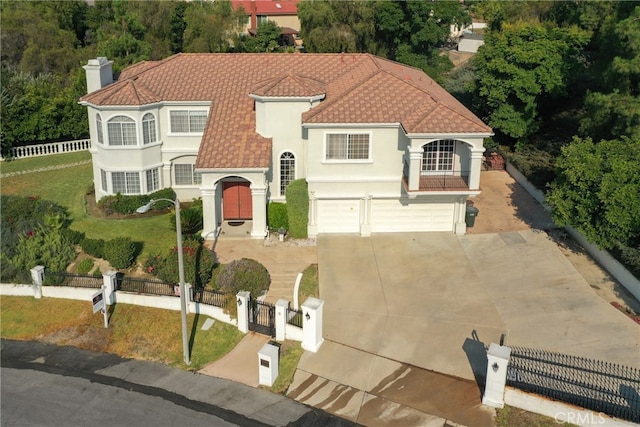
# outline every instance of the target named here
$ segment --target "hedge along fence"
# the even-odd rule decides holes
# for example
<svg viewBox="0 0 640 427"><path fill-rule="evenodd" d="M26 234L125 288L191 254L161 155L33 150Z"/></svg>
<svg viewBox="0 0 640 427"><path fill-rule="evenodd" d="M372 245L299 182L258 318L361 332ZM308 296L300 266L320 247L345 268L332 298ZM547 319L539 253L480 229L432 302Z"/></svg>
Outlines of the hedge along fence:
<svg viewBox="0 0 640 427"><path fill-rule="evenodd" d="M291 182L286 189L286 194L287 210L289 226L289 234L294 238L308 238L307 232L309 205L308 185L305 179L301 179Z"/></svg>

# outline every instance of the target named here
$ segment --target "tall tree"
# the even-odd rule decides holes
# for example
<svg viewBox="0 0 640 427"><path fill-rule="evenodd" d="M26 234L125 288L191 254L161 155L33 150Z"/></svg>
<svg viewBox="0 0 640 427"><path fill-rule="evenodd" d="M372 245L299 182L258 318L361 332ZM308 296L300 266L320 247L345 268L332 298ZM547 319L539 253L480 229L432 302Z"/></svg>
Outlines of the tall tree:
<svg viewBox="0 0 640 427"><path fill-rule="evenodd" d="M475 90L476 105L494 129L500 133L518 142L520 147L526 145L527 139L539 129L539 106L542 101L556 98L564 94L568 83L581 63L581 48L588 40L588 34L574 27L568 28L558 28L537 24L521 22L517 24L503 24L501 31L489 31L485 39L485 44L474 59L477 75Z"/></svg>
<svg viewBox="0 0 640 427"><path fill-rule="evenodd" d="M617 138L625 135L636 139L640 138L640 4L636 2L621 2L616 5L615 13L606 17L601 29L595 38L596 57L595 70L603 69L599 82L600 87L588 94L585 100L587 113L581 124L581 134L594 136L598 138Z"/></svg>
<svg viewBox="0 0 640 427"><path fill-rule="evenodd" d="M640 249L640 140L623 137L617 140L604 140L595 144L590 138L582 139L576 137L573 142L562 149L562 155L557 159L558 174L557 179L552 184L546 200L552 208L554 219L559 225L570 225L582 232L590 241L605 249L612 249L619 245L623 245Z"/></svg>
<svg viewBox="0 0 640 427"><path fill-rule="evenodd" d="M189 52L228 52L234 44L248 18L243 10L234 10L229 0L217 0L213 2L193 2L189 4L184 13L185 26L184 39L184 51Z"/></svg>

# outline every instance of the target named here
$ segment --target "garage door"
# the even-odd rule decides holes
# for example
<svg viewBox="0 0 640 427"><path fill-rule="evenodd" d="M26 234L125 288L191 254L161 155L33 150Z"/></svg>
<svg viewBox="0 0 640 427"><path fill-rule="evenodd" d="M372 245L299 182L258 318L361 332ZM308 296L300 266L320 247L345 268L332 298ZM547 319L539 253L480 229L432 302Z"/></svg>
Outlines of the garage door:
<svg viewBox="0 0 640 427"><path fill-rule="evenodd" d="M360 212L359 214L360 203L360 199L347 199L343 200L317 200L317 228L319 233L359 233L360 229Z"/></svg>
<svg viewBox="0 0 640 427"><path fill-rule="evenodd" d="M452 231L454 220L454 203L445 201L435 202L433 201L425 202L413 200L407 201L405 205L398 200L372 200L371 213L371 232L397 232L420 231Z"/></svg>

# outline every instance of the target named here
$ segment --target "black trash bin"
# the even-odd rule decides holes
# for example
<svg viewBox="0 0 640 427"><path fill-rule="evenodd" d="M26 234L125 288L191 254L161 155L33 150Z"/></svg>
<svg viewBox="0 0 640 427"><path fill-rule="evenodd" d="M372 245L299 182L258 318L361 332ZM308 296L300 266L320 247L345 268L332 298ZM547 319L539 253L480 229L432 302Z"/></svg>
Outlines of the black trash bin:
<svg viewBox="0 0 640 427"><path fill-rule="evenodd" d="M475 223L475 219L478 214L479 210L473 206L467 206L466 209L465 222L467 227L473 227Z"/></svg>

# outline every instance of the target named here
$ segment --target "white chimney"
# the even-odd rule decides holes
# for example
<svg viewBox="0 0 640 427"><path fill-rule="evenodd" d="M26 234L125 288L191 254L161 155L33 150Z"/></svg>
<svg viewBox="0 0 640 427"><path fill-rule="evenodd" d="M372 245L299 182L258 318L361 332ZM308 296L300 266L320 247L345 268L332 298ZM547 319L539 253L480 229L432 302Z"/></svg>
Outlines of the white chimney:
<svg viewBox="0 0 640 427"><path fill-rule="evenodd" d="M86 77L88 93L95 91L113 82L113 74L112 67L113 61L108 61L106 57L97 57L99 58L89 60L87 65L83 66L86 71Z"/></svg>

